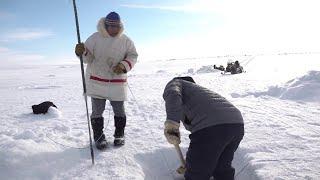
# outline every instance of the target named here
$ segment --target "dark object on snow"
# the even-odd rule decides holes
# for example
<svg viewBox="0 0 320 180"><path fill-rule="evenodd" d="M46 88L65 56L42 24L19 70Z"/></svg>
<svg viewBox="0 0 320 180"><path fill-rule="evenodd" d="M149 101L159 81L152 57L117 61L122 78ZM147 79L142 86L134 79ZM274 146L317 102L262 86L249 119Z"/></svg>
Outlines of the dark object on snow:
<svg viewBox="0 0 320 180"><path fill-rule="evenodd" d="M180 79L190 82L195 83L194 79L192 77L188 76L184 76L182 77L176 77L173 79Z"/></svg>
<svg viewBox="0 0 320 180"><path fill-rule="evenodd" d="M43 102L37 105L32 105L32 109L34 114L42 114L40 113L44 114L47 113L48 110L50 106L57 108L57 106L53 104L54 103L50 101L46 101L44 102Z"/></svg>
<svg viewBox="0 0 320 180"><path fill-rule="evenodd" d="M234 62L230 62L228 63L227 64L227 68L226 66L225 72L231 72L234 65Z"/></svg>
<svg viewBox="0 0 320 180"><path fill-rule="evenodd" d="M242 65L241 67L239 61L234 61L236 62L229 62L227 63L227 67L225 68L224 73L229 72L232 74L238 74L244 72ZM216 67L215 69L217 69Z"/></svg>
<svg viewBox="0 0 320 180"><path fill-rule="evenodd" d="M231 74L238 74L243 72L243 67L239 65L241 64L237 61L235 61L235 62L231 68Z"/></svg>
<svg viewBox="0 0 320 180"><path fill-rule="evenodd" d="M221 65L218 67L215 65L214 64L214 69L217 69L221 71L225 71L225 69L223 65Z"/></svg>

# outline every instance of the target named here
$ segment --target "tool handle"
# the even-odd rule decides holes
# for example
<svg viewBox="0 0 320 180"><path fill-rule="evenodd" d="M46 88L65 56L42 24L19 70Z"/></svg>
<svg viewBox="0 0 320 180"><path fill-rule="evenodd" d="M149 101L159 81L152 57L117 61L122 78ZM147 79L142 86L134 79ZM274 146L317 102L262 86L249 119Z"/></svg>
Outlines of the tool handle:
<svg viewBox="0 0 320 180"><path fill-rule="evenodd" d="M179 145L177 144L174 145L177 152L179 156L180 162L181 160L181 163L185 168L186 162L184 158L181 150Z"/></svg>

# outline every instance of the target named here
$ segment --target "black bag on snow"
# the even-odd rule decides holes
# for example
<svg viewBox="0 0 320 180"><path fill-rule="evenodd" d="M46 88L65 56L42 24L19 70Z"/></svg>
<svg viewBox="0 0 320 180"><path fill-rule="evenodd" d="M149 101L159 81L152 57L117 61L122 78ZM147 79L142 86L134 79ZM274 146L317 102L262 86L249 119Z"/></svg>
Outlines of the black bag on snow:
<svg viewBox="0 0 320 180"><path fill-rule="evenodd" d="M50 107L52 106L56 108L58 107L52 103L54 102L48 101L44 101L46 102L43 102L37 105L32 105L32 109L34 114L42 114L40 113L44 114L47 113L47 112L49 108Z"/></svg>

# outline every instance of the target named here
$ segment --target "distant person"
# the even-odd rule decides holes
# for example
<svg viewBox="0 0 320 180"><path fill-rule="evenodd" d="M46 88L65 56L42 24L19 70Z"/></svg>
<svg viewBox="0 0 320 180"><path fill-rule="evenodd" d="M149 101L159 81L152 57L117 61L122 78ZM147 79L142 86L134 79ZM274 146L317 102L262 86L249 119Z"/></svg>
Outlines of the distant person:
<svg viewBox="0 0 320 180"><path fill-rule="evenodd" d="M228 62L226 67L225 72L231 72L234 65L234 62Z"/></svg>
<svg viewBox="0 0 320 180"><path fill-rule="evenodd" d="M190 139L190 143L186 157L186 171L184 176L186 180L208 180L212 175L215 180L233 180L235 171L232 165L234 154L244 135L244 128L243 119L240 111L226 99L218 94L195 83L191 77L176 77L167 84L164 91L163 96L165 103L167 118L164 131L165 136L168 142L175 145L180 144L180 122L182 122L186 129L191 132Z"/></svg>
<svg viewBox="0 0 320 180"><path fill-rule="evenodd" d="M235 61L235 62L231 68L231 74L238 74L243 72L243 67L241 66L240 65L239 61Z"/></svg>
<svg viewBox="0 0 320 180"><path fill-rule="evenodd" d="M109 100L114 112L114 122L115 126L114 139L114 145L117 146L124 145L124 132L126 124L126 115L124 106L124 102L127 98L127 75L126 73L130 71L136 63L138 55L134 44L123 32L124 28L119 15L115 12L110 12L106 17L99 20L97 27L97 32L93 33L84 43L77 44L75 48L75 52L77 56L82 56L87 65L86 74L87 95L91 97L92 106L91 123L96 147L99 149L105 149L108 145L103 131L104 127L104 122L103 113L105 109L106 100Z"/></svg>

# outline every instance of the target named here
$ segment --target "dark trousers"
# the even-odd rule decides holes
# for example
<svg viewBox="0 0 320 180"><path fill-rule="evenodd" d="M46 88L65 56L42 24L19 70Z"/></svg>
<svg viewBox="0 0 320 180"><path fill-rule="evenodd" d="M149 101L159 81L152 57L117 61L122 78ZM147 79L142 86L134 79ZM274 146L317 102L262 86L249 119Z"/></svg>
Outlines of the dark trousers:
<svg viewBox="0 0 320 180"><path fill-rule="evenodd" d="M190 145L186 157L186 167L187 169L185 175L185 180L209 180L212 175L215 180L233 180L235 171L232 166L232 162L234 154L244 135L244 124L224 124L222 125L218 125L205 128L193 133L189 136L190 140Z"/></svg>

